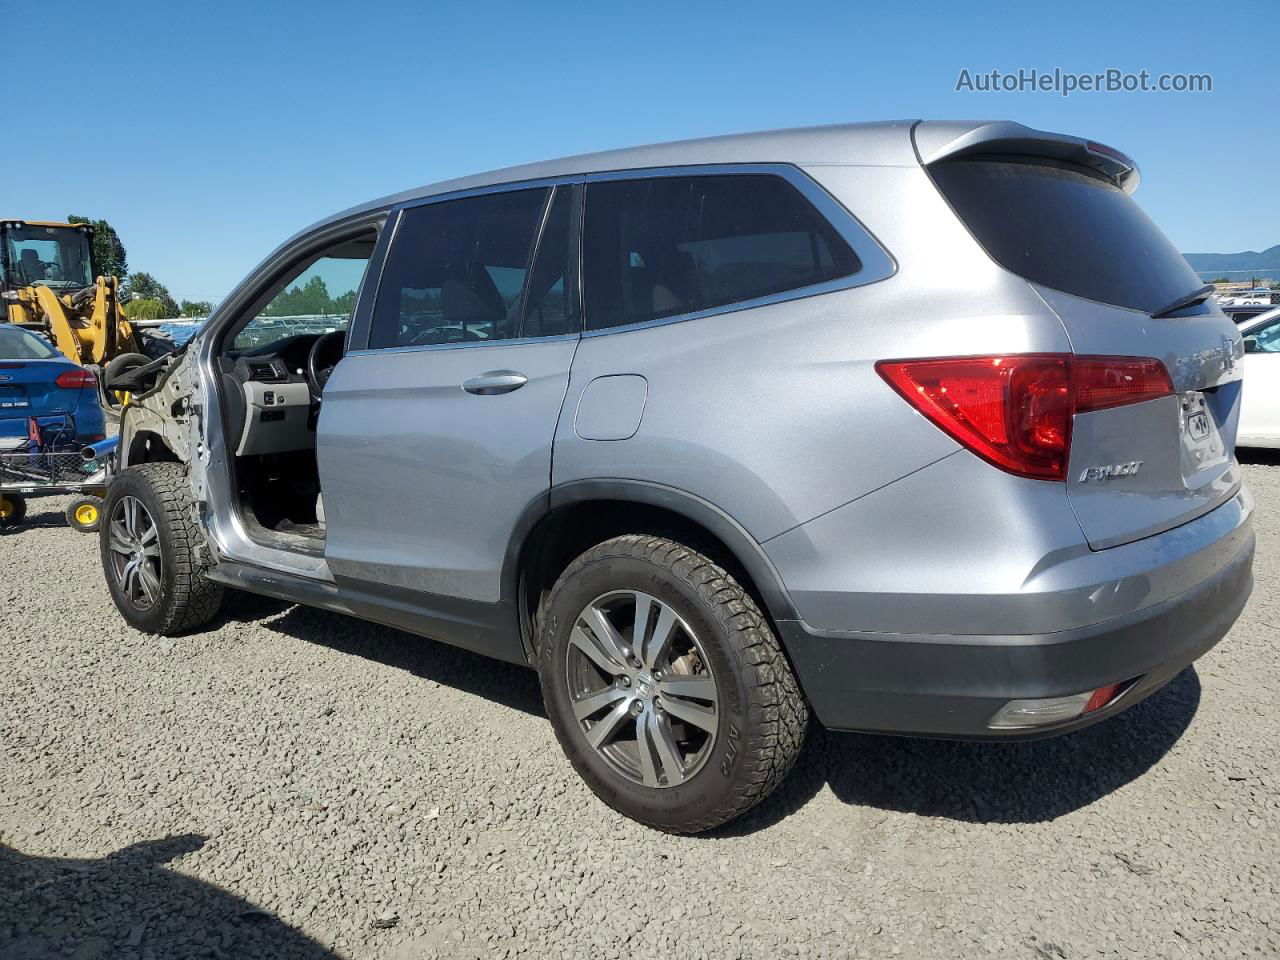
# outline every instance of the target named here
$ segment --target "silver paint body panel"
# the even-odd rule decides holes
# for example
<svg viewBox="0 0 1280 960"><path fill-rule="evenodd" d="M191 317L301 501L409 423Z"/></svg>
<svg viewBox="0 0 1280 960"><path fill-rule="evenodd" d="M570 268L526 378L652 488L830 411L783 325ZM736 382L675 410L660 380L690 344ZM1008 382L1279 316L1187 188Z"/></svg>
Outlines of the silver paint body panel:
<svg viewBox="0 0 1280 960"><path fill-rule="evenodd" d="M316 225L282 246L219 307L192 349L200 416L193 421L191 477L223 579L267 592L275 575L295 599L316 584L313 602L429 633L412 616L441 613L448 601L469 604L449 640L517 660L520 641L482 642L471 629L488 611L517 634L509 569L531 517L550 509L559 494L597 481L613 492L639 483L660 503L709 505L742 533L757 565L785 589L787 605L771 611L785 636L997 637L1005 644L1122 619L1170 603L1249 555L1252 507L1234 459L1240 368L1228 369L1220 347L1235 331L1215 307L1162 322L1034 286L993 262L942 198L921 162L998 143L1020 143L1074 157L1086 142L1005 123L919 124L903 121L707 139L550 161L442 183L363 205ZM852 236L867 269L848 280L694 315L555 339L348 352L329 380L318 426L317 450L328 530L322 558L255 541L238 517L214 372L215 344L266 283L304 250L355 225L392 221L402 206L519 184L675 173L683 167L781 170L808 186L838 228ZM1166 361L1180 392L1210 397L1221 461L1188 470L1177 438L1178 400L1165 400L1079 417L1068 484L1016 478L976 458L906 404L874 371L877 359L1071 351L1084 354L1155 356ZM352 321L353 343L365 329L391 230L384 229ZM462 390L464 380L495 371L517 372L529 382L509 393L482 397ZM1141 471L1092 484L1078 480L1088 466L1141 461Z"/></svg>

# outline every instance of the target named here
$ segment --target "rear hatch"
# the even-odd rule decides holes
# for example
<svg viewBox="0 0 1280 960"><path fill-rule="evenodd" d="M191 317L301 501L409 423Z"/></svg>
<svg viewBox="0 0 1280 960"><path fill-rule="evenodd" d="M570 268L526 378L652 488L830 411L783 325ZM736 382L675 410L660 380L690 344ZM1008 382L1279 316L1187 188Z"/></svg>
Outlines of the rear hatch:
<svg viewBox="0 0 1280 960"><path fill-rule="evenodd" d="M926 160L931 176L960 219L996 262L1027 280L1062 322L1077 356L1158 358L1172 381L1172 395L1074 415L1066 493L1092 548L1101 549L1150 536L1194 519L1230 498L1240 486L1241 470L1233 455L1239 408L1242 346L1238 332L1203 290L1203 282L1125 190L1137 185L1136 167L1121 154L1096 144L1047 134L985 141L971 132L955 151L935 150Z"/></svg>

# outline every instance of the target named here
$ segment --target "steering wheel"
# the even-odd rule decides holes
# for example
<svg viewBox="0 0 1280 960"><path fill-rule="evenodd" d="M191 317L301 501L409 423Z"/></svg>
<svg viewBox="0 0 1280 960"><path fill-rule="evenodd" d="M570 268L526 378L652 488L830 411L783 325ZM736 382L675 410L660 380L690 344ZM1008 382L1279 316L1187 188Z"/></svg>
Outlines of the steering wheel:
<svg viewBox="0 0 1280 960"><path fill-rule="evenodd" d="M313 343L308 354L306 368L306 377L313 399L318 402L321 398L326 384L338 362L342 359L346 331L336 330L321 335Z"/></svg>

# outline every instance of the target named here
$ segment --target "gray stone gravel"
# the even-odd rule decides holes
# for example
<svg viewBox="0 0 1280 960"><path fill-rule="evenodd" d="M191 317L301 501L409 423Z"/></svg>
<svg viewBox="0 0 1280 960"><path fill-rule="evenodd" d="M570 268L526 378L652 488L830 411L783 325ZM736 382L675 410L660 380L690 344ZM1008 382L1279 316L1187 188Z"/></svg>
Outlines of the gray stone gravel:
<svg viewBox="0 0 1280 960"><path fill-rule="evenodd" d="M114 612L97 567L96 542L64 527L59 500L32 501L30 526L0 535L0 957L140 957L750 957L1231 957L1280 955L1280 583L1280 457L1246 467L1259 503L1257 589L1244 617L1222 645L1155 698L1107 723L1072 736L1033 744L975 745L818 734L782 790L749 817L711 838L670 838L633 825L596 801L564 761L542 712L534 674L330 614L239 596L212 630L170 642L127 630Z"/></svg>

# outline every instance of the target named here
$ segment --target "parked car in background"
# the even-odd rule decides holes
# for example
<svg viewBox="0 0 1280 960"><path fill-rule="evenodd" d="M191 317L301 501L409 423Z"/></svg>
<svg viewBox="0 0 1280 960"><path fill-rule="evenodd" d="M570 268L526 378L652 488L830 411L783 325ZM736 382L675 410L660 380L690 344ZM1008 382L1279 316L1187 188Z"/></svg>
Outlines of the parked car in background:
<svg viewBox="0 0 1280 960"><path fill-rule="evenodd" d="M36 442L70 446L102 440L106 430L104 413L98 396L96 379L93 374L67 359L43 338L23 328L8 324L0 324L0 452L24 446L31 440L33 421L44 438Z"/></svg>
<svg viewBox="0 0 1280 960"><path fill-rule="evenodd" d="M1012 124L902 122L797 130L660 145L534 164L410 191L338 215L288 240L221 304L189 345L136 391L121 423L122 472L109 490L100 556L118 610L138 629L169 635L205 624L228 586L356 615L538 669L548 715L568 759L599 797L626 815L668 831L703 831L736 817L768 794L796 760L811 714L832 729L993 740L1061 734L1116 714L1157 690L1225 635L1252 589L1252 502L1234 455L1241 337L1187 263L1133 201L1137 166L1109 146ZM353 313L331 333L280 333L281 296L319 284Z"/></svg>
<svg viewBox="0 0 1280 960"><path fill-rule="evenodd" d="M1227 303L1220 305L1223 312L1235 323L1239 325L1264 314L1270 313L1277 308L1273 305L1268 303L1250 304L1243 305Z"/></svg>
<svg viewBox="0 0 1280 960"><path fill-rule="evenodd" d="M1239 326L1244 340L1244 358L1245 384L1237 441L1242 446L1275 448L1280 447L1280 308L1271 308L1266 312L1246 321Z"/></svg>

